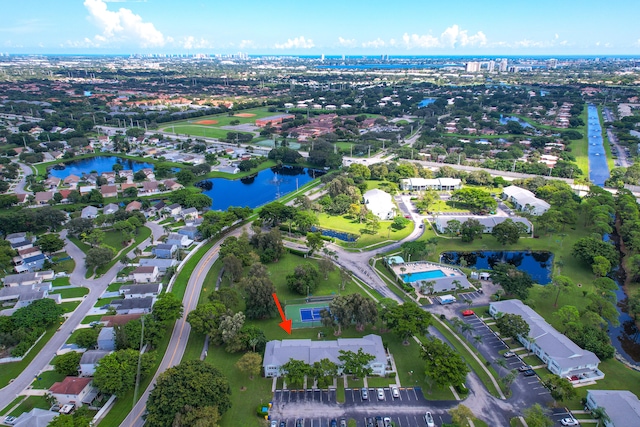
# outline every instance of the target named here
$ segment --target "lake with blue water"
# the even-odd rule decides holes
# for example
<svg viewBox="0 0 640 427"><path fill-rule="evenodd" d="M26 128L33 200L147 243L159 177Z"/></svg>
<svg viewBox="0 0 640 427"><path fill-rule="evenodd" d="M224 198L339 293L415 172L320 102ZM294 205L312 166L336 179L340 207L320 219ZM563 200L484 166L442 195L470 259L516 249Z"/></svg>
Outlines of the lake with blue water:
<svg viewBox="0 0 640 427"><path fill-rule="evenodd" d="M517 117L509 116L502 116L501 114L499 121L502 125L506 125L509 121L515 121L519 123L523 128L533 128L533 126L527 122Z"/></svg>
<svg viewBox="0 0 640 427"><path fill-rule="evenodd" d="M204 181L211 184L210 189L204 189L203 193L207 195L213 199L212 210L225 210L231 206L255 208L271 202L293 191L325 173L324 172L306 168L283 166L264 170L245 178L234 180L215 178Z"/></svg>
<svg viewBox="0 0 640 427"><path fill-rule="evenodd" d="M134 172L146 168L153 168L153 164L126 159L113 156L100 156L60 163L57 167L64 167L64 169L54 169L53 167L49 169L49 175L57 178L64 179L72 174L80 177L85 173L89 173L95 171L99 174L112 171L115 164L121 164L124 170L133 170Z"/></svg>
<svg viewBox="0 0 640 427"><path fill-rule="evenodd" d="M462 265L468 268L481 269L492 269L496 264L507 263L514 265L517 269L527 272L537 284L545 285L551 282L551 277L553 262L553 253L544 251L486 251L458 252L452 251L442 253L440 259L442 263L454 265L458 266Z"/></svg>
<svg viewBox="0 0 640 427"><path fill-rule="evenodd" d="M418 104L418 108L422 108L427 106L435 102L437 100L434 98L425 98Z"/></svg>

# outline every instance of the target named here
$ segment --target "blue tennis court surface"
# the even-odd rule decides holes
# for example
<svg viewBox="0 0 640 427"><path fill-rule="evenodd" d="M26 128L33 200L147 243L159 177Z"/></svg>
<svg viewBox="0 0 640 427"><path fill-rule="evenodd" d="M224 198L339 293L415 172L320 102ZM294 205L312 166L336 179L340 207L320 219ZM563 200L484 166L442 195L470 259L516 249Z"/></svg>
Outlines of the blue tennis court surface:
<svg viewBox="0 0 640 427"><path fill-rule="evenodd" d="M300 308L300 317L302 322L310 322L317 321L321 320L321 314L320 314L322 310L329 309L326 307L318 307L314 308Z"/></svg>

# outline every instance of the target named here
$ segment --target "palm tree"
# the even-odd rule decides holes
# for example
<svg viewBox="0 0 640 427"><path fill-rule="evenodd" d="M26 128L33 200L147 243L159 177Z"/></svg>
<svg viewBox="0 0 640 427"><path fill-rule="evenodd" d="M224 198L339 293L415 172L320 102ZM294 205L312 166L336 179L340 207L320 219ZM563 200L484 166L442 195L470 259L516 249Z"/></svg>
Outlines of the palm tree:
<svg viewBox="0 0 640 427"><path fill-rule="evenodd" d="M591 414L594 418L598 420L596 427L599 427L601 424L601 420L603 425L606 425L607 422L610 422L610 418L607 414L604 408L603 408L599 406L591 410Z"/></svg>
<svg viewBox="0 0 640 427"><path fill-rule="evenodd" d="M481 343L483 339L484 338L480 335L476 335L474 336L473 337L473 338L475 342L476 345Z"/></svg>
<svg viewBox="0 0 640 427"><path fill-rule="evenodd" d="M469 299L465 299L465 302L469 308L473 303L473 300Z"/></svg>

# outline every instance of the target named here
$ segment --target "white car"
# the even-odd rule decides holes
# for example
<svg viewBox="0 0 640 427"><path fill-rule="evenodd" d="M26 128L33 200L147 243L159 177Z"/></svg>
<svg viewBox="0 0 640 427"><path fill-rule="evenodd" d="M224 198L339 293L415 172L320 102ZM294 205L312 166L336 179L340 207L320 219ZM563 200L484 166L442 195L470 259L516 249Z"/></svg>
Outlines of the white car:
<svg viewBox="0 0 640 427"><path fill-rule="evenodd" d="M270 427L276 427L278 426L278 422L276 420L272 420L270 424Z"/></svg>
<svg viewBox="0 0 640 427"><path fill-rule="evenodd" d="M391 390L393 398L399 398L400 396L399 390L398 387L392 387Z"/></svg>
<svg viewBox="0 0 640 427"><path fill-rule="evenodd" d="M579 426L579 422L575 419L572 417L569 417L565 418L560 421L563 426Z"/></svg>
<svg viewBox="0 0 640 427"><path fill-rule="evenodd" d="M379 400L384 400L385 398L385 396L383 388L379 388L375 391L377 391L377 396Z"/></svg>
<svg viewBox="0 0 640 427"><path fill-rule="evenodd" d="M431 413L430 412L426 412L424 416L424 417L427 427L435 427L435 422Z"/></svg>

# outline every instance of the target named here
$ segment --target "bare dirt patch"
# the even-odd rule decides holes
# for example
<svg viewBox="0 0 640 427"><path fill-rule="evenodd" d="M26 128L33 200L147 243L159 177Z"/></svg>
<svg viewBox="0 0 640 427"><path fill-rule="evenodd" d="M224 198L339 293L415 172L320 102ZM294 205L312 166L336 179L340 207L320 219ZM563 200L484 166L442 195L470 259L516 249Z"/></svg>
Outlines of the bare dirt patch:
<svg viewBox="0 0 640 427"><path fill-rule="evenodd" d="M195 124L204 125L211 125L218 124L218 121L216 120L202 120L195 122Z"/></svg>
<svg viewBox="0 0 640 427"><path fill-rule="evenodd" d="M256 115L257 114L247 113L237 113L239 114L235 114L234 117L246 118L255 117Z"/></svg>

